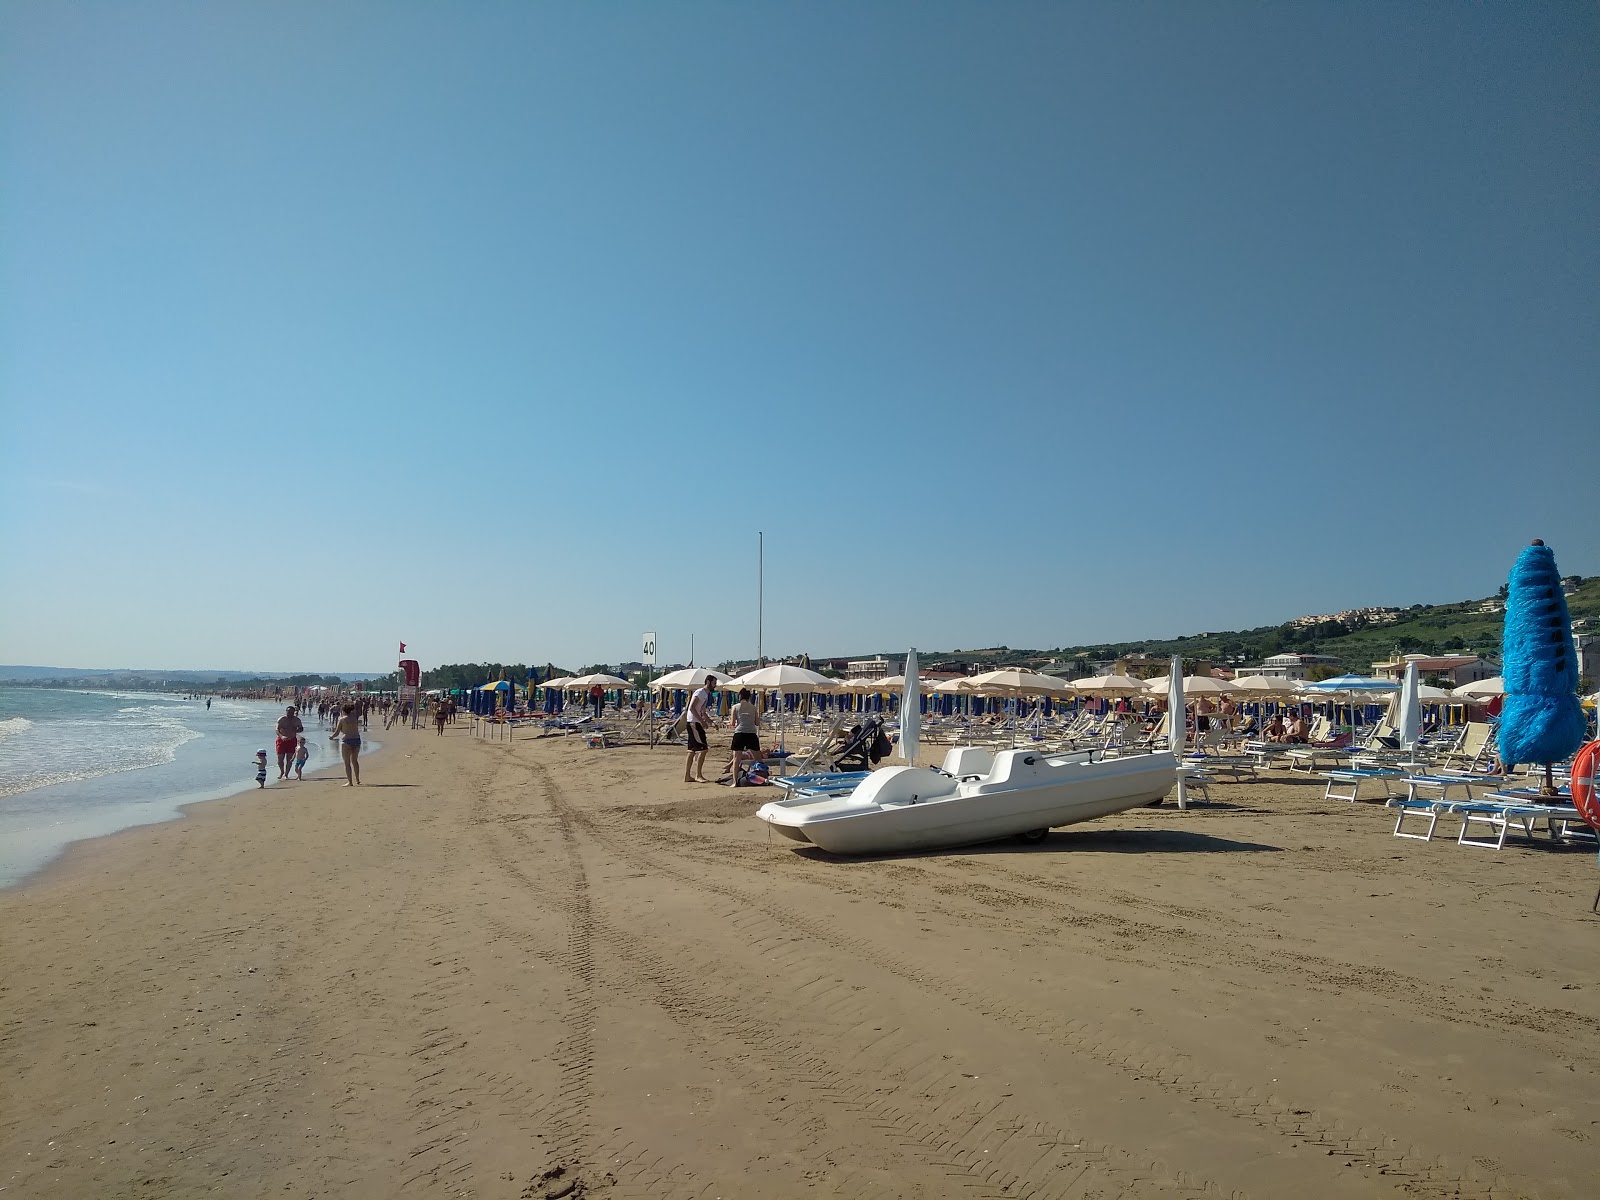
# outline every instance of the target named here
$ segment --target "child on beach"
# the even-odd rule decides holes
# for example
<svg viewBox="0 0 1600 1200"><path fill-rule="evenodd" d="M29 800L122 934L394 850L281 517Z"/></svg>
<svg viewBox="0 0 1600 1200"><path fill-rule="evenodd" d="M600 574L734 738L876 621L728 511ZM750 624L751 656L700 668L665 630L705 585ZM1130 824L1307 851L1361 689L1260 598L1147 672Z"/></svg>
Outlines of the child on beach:
<svg viewBox="0 0 1600 1200"><path fill-rule="evenodd" d="M267 752L263 749L257 751L255 755L256 779L259 787L264 789L266 780Z"/></svg>
<svg viewBox="0 0 1600 1200"><path fill-rule="evenodd" d="M295 776L297 780L303 779L303 769L309 756L309 750L306 736L300 736L294 759L294 766Z"/></svg>

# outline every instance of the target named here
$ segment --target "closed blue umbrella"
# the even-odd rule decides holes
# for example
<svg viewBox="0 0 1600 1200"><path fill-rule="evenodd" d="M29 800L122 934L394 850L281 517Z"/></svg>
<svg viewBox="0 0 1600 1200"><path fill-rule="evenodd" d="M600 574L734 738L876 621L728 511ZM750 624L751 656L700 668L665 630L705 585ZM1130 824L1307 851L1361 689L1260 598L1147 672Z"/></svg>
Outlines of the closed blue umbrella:
<svg viewBox="0 0 1600 1200"><path fill-rule="evenodd" d="M1496 741L1503 764L1541 763L1546 767L1545 796L1555 795L1550 766L1576 751L1586 735L1586 722L1577 693L1579 676L1569 614L1552 550L1536 539L1519 557L1510 574L1502 645L1504 665L1505 698Z"/></svg>

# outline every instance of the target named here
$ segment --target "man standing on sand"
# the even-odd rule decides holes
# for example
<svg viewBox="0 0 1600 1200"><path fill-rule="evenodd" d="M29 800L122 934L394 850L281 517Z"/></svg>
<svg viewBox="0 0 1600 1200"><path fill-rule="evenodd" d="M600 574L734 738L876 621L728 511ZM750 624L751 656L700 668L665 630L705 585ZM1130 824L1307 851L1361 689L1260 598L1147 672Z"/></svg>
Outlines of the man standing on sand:
<svg viewBox="0 0 1600 1200"><path fill-rule="evenodd" d="M289 705L284 716L277 721L275 747L280 779L288 778L304 727L297 714L297 706Z"/></svg>
<svg viewBox="0 0 1600 1200"><path fill-rule="evenodd" d="M686 765L685 782L708 782L703 773L703 764L708 748L706 732L710 722L708 707L711 692L718 682L714 675L708 675L701 687L695 690L690 699L686 723L688 754Z"/></svg>

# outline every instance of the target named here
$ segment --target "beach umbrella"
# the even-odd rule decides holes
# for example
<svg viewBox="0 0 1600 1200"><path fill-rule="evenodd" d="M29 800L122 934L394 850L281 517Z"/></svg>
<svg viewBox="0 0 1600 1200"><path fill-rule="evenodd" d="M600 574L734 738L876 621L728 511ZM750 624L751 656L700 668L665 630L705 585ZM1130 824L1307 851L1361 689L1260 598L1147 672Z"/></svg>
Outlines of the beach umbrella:
<svg viewBox="0 0 1600 1200"><path fill-rule="evenodd" d="M1312 700L1329 701L1344 700L1350 705L1350 730L1353 744L1358 725L1357 703L1371 703L1379 696L1393 694L1399 690L1400 684L1396 681L1351 675L1343 675L1303 686L1300 695Z"/></svg>
<svg viewBox="0 0 1600 1200"><path fill-rule="evenodd" d="M1350 675L1345 675L1303 685L1301 691L1325 698L1331 696L1368 696L1399 691L1400 685L1397 681Z"/></svg>
<svg viewBox="0 0 1600 1200"><path fill-rule="evenodd" d="M613 675L601 673L596 673L569 679L564 686L570 688L587 690L595 686L600 686L603 690L627 689L632 686L628 681Z"/></svg>
<svg viewBox="0 0 1600 1200"><path fill-rule="evenodd" d="M1421 703L1419 693L1420 684L1417 662L1413 660L1407 662L1399 699L1399 711L1397 723L1397 737L1402 747L1408 750L1415 748L1419 739L1421 726Z"/></svg>
<svg viewBox="0 0 1600 1200"><path fill-rule="evenodd" d="M1489 679L1475 681L1453 688L1450 695L1467 700L1488 700L1506 693L1504 676L1496 676Z"/></svg>
<svg viewBox="0 0 1600 1200"><path fill-rule="evenodd" d="M1233 693L1238 690L1231 681L1206 675L1181 677L1186 695L1217 695ZM1146 681L1146 690L1157 693L1169 690L1171 675Z"/></svg>
<svg viewBox="0 0 1600 1200"><path fill-rule="evenodd" d="M835 681L816 672L790 664L773 664L750 672L734 681L738 686L776 692L788 695L838 691L839 686Z"/></svg>
<svg viewBox="0 0 1600 1200"><path fill-rule="evenodd" d="M704 684L708 676L717 675L717 672L703 668L689 667L666 673L655 680L651 686L668 690L696 690ZM727 677L718 676L719 680Z"/></svg>
<svg viewBox="0 0 1600 1200"><path fill-rule="evenodd" d="M920 741L920 713L919 680L917 674L916 650L913 646L909 651L905 666L900 717L900 747L906 762L914 765Z"/></svg>
<svg viewBox="0 0 1600 1200"><path fill-rule="evenodd" d="M1509 576L1502 644L1506 693L1496 740L1502 764L1532 763L1545 765L1544 795L1555 795L1550 766L1574 753L1583 742L1588 728L1578 697L1579 672L1566 600L1552 550L1539 539L1522 551Z"/></svg>
<svg viewBox="0 0 1600 1200"><path fill-rule="evenodd" d="M1090 677L1074 681L1071 685L1073 689L1083 694L1109 696L1133 696L1144 692L1144 681L1125 675L1109 674L1104 676Z"/></svg>
<svg viewBox="0 0 1600 1200"><path fill-rule="evenodd" d="M975 692L991 692L1004 695L1030 695L1050 693L1061 693L1071 690L1064 680L1020 668L1004 668L969 677L964 682L967 690Z"/></svg>
<svg viewBox="0 0 1600 1200"><path fill-rule="evenodd" d="M1296 688L1292 681L1256 675L1237 678L1232 681L1234 687L1237 692L1246 694L1246 698L1255 697L1291 695Z"/></svg>
<svg viewBox="0 0 1600 1200"><path fill-rule="evenodd" d="M1169 673L1168 698L1169 744L1174 754L1181 757L1187 749L1185 690L1186 681L1182 674L1181 658L1174 655Z"/></svg>

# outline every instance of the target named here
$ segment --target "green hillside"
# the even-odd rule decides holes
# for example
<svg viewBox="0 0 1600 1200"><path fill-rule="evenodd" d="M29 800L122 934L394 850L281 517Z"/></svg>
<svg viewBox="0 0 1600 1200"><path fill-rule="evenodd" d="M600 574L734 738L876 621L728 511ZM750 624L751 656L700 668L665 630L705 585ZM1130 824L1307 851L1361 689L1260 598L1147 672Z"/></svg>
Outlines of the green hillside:
<svg viewBox="0 0 1600 1200"><path fill-rule="evenodd" d="M1050 659L1103 661L1138 653L1160 658L1176 654L1226 665L1254 664L1271 655L1284 652L1327 654L1338 658L1346 669L1366 674L1374 663L1398 653L1448 654L1472 652L1491 658L1499 657L1503 612L1481 612L1488 598L1438 605L1415 605L1401 611L1396 621L1380 624L1328 622L1313 626L1286 624L1237 631L1209 632L1171 639L1076 645L1047 650L1029 650L1004 647L930 652L922 659L930 670L941 664L950 666L1020 664L1039 665ZM1576 631L1600 633L1600 576L1581 581L1576 592L1567 598Z"/></svg>

